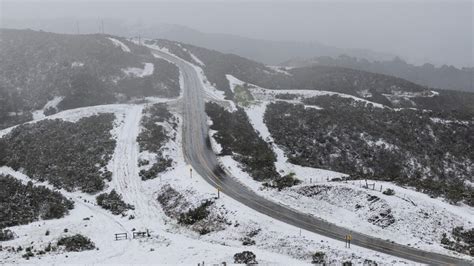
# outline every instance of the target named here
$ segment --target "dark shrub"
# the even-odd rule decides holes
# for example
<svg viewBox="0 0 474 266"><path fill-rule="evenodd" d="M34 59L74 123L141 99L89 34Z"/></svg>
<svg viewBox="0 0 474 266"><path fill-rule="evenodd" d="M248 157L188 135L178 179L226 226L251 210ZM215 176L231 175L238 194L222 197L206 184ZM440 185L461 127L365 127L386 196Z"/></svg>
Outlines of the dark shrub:
<svg viewBox="0 0 474 266"><path fill-rule="evenodd" d="M4 137L8 145L8 154L5 160L7 165L16 170L23 168L29 177L42 181L46 180L57 188L63 188L69 191L79 188L84 192L90 193L102 190L104 186L104 179L108 178L99 170L106 166L112 155L116 144L110 133L113 128L115 114L102 114L83 118L75 123L64 121L59 119L53 120L45 120L30 124L25 124L17 127Z"/></svg>
<svg viewBox="0 0 474 266"><path fill-rule="evenodd" d="M26 224L40 219L55 219L64 217L74 206L73 202L67 199L58 192L55 192L43 186L33 186L32 181L24 185L18 180L10 176L6 176L0 175L0 229L11 226Z"/></svg>
<svg viewBox="0 0 474 266"><path fill-rule="evenodd" d="M13 231L9 230L10 229L6 229L4 230L0 230L0 241L5 241L12 240L14 238L14 234Z"/></svg>
<svg viewBox="0 0 474 266"><path fill-rule="evenodd" d="M234 256L234 263L241 264L258 264L258 262L256 260L256 256L253 252L249 251L244 251L240 253L236 253Z"/></svg>
<svg viewBox="0 0 474 266"><path fill-rule="evenodd" d="M210 212L207 208L214 203L214 202L210 200L206 200L197 207L193 209L190 209L188 212L180 214L178 221L180 224L191 225L192 225L199 221L204 219L208 216Z"/></svg>
<svg viewBox="0 0 474 266"><path fill-rule="evenodd" d="M109 193L103 193L97 196L96 199L98 205L107 210L111 211L114 215L124 214L127 210L132 209L133 211L134 207L134 206L126 203L122 200L122 196L115 191L115 189L114 189Z"/></svg>
<svg viewBox="0 0 474 266"><path fill-rule="evenodd" d="M95 245L89 238L79 234L75 234L77 235L63 237L59 239L57 245L60 246L64 246L67 252L78 252L86 250L91 250L95 248Z"/></svg>
<svg viewBox="0 0 474 266"><path fill-rule="evenodd" d="M151 168L147 170L140 170L139 175L140 176L142 180L146 180L155 178L159 173L163 172L167 169L172 166L172 164L173 160L169 158L162 158L158 156L157 157L157 162L153 164Z"/></svg>
<svg viewBox="0 0 474 266"><path fill-rule="evenodd" d="M269 180L275 180L280 177L276 170L274 163L276 161L276 157L271 148L258 134L250 123L248 118L244 110L240 108L234 112L229 112L217 104L213 103L206 103L206 112L211 118L213 122L211 129L218 131L214 136L216 140L223 148L221 155L233 155L234 159L240 162L252 178L258 181Z"/></svg>
<svg viewBox="0 0 474 266"><path fill-rule="evenodd" d="M315 264L324 264L326 261L326 254L323 252L315 252L312 256L312 263Z"/></svg>
<svg viewBox="0 0 474 266"><path fill-rule="evenodd" d="M392 189L389 188L384 191L383 192L384 195L390 195L388 196L395 195L395 191Z"/></svg>

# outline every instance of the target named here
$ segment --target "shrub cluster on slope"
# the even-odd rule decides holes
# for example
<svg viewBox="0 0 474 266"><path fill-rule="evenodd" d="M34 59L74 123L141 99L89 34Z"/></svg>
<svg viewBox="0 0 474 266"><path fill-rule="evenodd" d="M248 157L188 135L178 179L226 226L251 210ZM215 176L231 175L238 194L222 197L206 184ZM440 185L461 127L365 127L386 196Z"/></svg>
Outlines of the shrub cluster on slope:
<svg viewBox="0 0 474 266"><path fill-rule="evenodd" d="M66 236L59 239L57 245L60 246L64 246L65 250L69 252L78 252L82 251L95 249L95 245L89 238L84 236L80 234L77 234L73 236Z"/></svg>
<svg viewBox="0 0 474 266"><path fill-rule="evenodd" d="M462 227L455 227L452 231L452 236L454 240L449 239L445 233L441 240L441 244L448 249L474 256L474 228L469 229L465 229Z"/></svg>
<svg viewBox="0 0 474 266"><path fill-rule="evenodd" d="M11 176L0 175L0 229L12 226L30 223L39 219L55 219L64 217L74 206L73 202L67 199L58 192L55 192L43 186L33 186L32 181L25 185Z"/></svg>
<svg viewBox="0 0 474 266"><path fill-rule="evenodd" d="M146 97L151 96L174 97L179 96L180 90L179 75L179 70L177 66L161 58L155 58L149 61L154 65L154 70L151 75L143 77L127 77L122 79L117 83L118 91L124 94L128 97Z"/></svg>
<svg viewBox="0 0 474 266"><path fill-rule="evenodd" d="M277 172L274 164L276 160L275 155L268 144L259 136L250 123L244 110L240 108L234 112L229 112L217 104L213 103L206 103L206 111L213 122L211 129L218 131L214 136L217 141L222 147L222 155L231 155L243 165L244 169L257 181L272 180L277 180L280 176Z"/></svg>
<svg viewBox="0 0 474 266"><path fill-rule="evenodd" d="M289 159L293 163L306 166L329 169L350 174L354 177L364 177L394 180L416 186L436 196L445 195L455 202L464 199L472 204L472 188L462 186L462 180L471 178L474 158L472 143L474 144L473 125L470 121L460 122L440 123L433 119L433 113L414 110L404 110L396 111L368 106L363 103L334 96L325 96L311 99L311 103L324 108L321 110L305 109L303 105L296 105L280 102L268 105L265 115L265 121L275 141L285 149Z"/></svg>
<svg viewBox="0 0 474 266"><path fill-rule="evenodd" d="M59 34L27 30L0 29L0 48L0 62L0 128L4 128L24 122L32 119L32 111L43 108L47 102L57 96L65 97L58 105L58 110L62 110L86 106L110 103L135 97L154 96L175 97L179 95L179 71L177 67L162 59L156 59L147 47L137 45L123 38L101 34L77 35ZM154 71L151 75L142 77L128 75L125 70L130 68L143 69L144 62L154 64ZM122 47L115 42L121 41L128 49Z"/></svg>
<svg viewBox="0 0 474 266"><path fill-rule="evenodd" d="M97 196L96 199L98 205L107 210L109 210L114 214L116 215L123 214L128 210L133 210L134 206L126 203L122 200L122 196L119 194L114 190L113 190L109 193L103 193Z"/></svg>
<svg viewBox="0 0 474 266"><path fill-rule="evenodd" d="M6 145L6 155L3 160L5 164L16 170L23 169L29 177L42 181L46 180L57 188L63 188L69 191L79 188L84 192L91 193L103 190L105 179L110 179L110 172L101 169L106 166L112 155L115 147L115 142L110 134L115 118L114 114L102 114L84 118L75 123L58 120L45 120L35 123L18 126L3 138Z"/></svg>
<svg viewBox="0 0 474 266"><path fill-rule="evenodd" d="M59 34L27 30L1 29L0 56L2 63L0 67L0 98L6 98L9 104L5 107L10 112L24 113L43 107L47 101L55 96L64 95L67 103L62 105L62 109L71 106L84 106L90 104L89 101L97 101L101 99L93 99L98 95L102 94L107 97L103 100L109 100L110 88L114 86L113 79L124 75L122 69L128 67L139 67L143 57L153 58L149 51L126 40L121 39L132 51L126 52L116 45L104 35L75 35ZM87 99L79 97L88 95L91 96ZM86 86L84 91L80 90L82 85ZM94 86L94 92L87 86Z"/></svg>
<svg viewBox="0 0 474 266"><path fill-rule="evenodd" d="M163 209L164 213L169 217L175 219L179 224L190 227L194 231L198 232L202 235L210 233L210 232L223 230L226 226L231 224L225 217L226 210L222 206L218 208L213 200L208 199L203 201L199 204L193 204L186 199L185 196L167 184L168 185L163 186L159 192L157 199Z"/></svg>
<svg viewBox="0 0 474 266"><path fill-rule="evenodd" d="M177 127L176 119L168 110L166 104L162 103L157 103L143 110L144 115L141 122L142 130L137 138L137 142L139 143L140 151L148 151L156 154L156 161L150 168L141 170L139 173L143 180L151 179L156 177L158 173L165 171L172 166L173 159L163 156L163 147L170 138L167 133L167 131L162 124L166 122L170 124L175 128ZM149 164L146 162L142 164Z"/></svg>

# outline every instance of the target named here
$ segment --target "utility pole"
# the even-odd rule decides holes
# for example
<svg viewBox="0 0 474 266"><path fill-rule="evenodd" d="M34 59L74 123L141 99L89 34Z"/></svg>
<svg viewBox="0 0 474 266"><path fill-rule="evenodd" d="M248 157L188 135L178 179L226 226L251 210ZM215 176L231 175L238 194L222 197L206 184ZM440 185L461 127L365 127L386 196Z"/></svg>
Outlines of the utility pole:
<svg viewBox="0 0 474 266"><path fill-rule="evenodd" d="M76 21L76 29L78 36L80 34L79 25L78 21Z"/></svg>
<svg viewBox="0 0 474 266"><path fill-rule="evenodd" d="M101 23L102 29L102 33L103 35L105 31L104 30L104 23L102 18Z"/></svg>

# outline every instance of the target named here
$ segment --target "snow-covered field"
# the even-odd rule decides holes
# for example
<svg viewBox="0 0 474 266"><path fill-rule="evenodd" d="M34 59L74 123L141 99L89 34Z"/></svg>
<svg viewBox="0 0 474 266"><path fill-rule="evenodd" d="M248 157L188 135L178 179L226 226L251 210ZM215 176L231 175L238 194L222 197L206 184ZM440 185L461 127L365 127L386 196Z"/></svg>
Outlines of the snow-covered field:
<svg viewBox="0 0 474 266"><path fill-rule="evenodd" d="M471 229L474 225L474 209L466 205L456 206L451 205L439 198L434 199L425 194L417 192L412 189L400 187L388 182L368 181L369 184L373 184L374 190L364 188L362 183L358 181L342 182L331 182L331 178L344 177L341 173L295 165L288 162L283 150L275 144L263 118L266 107L272 98L259 97L259 101L245 109L251 123L265 141L270 143L277 157L276 168L281 174L295 173L296 177L301 180L302 184L280 192L273 189L264 188L261 183L253 180L231 156L224 156L219 158L223 166L242 183L264 197L305 213L309 213L315 216L355 231L425 250L472 259L466 255L461 255L445 249L439 244L443 233L450 234L454 227L461 226ZM393 189L396 194L390 197L381 192L388 188ZM211 137L212 148L219 153L219 144ZM231 85L239 84L237 79L228 76Z"/></svg>

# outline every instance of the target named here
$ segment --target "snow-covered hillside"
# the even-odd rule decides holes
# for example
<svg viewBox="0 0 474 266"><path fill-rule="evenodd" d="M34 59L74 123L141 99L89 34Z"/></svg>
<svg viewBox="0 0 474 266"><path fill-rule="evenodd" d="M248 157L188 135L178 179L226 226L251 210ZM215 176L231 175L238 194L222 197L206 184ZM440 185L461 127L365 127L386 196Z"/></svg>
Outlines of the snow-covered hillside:
<svg viewBox="0 0 474 266"><path fill-rule="evenodd" d="M330 239L287 225L260 214L223 195L216 199L216 188L212 187L193 171L193 177L189 176L190 166L185 162L181 147L181 127L182 119L179 113L172 112L178 119L179 126L174 129L177 137L166 144L168 154L175 162L174 168L151 180L142 181L138 174L138 146L136 138L140 130L140 121L144 104L124 104L82 108L61 112L45 119L59 118L69 121L76 121L80 118L103 112L113 112L116 116L116 122L112 134L117 141L116 149L108 168L113 172L112 181L107 184L107 191L114 189L123 196L124 201L135 206L134 210L128 211L127 216L115 216L97 205L94 196L78 192L59 191L75 202L75 207L66 218L55 220L42 220L27 225L15 226L11 228L17 236L14 240L2 242L1 261L8 263L21 263L26 262L21 253L8 251L10 247L31 247L36 250L42 250L50 243L55 243L59 237L79 233L89 237L96 244L97 250L78 252L55 251L29 258L29 262L38 263L135 263L195 264L203 261L207 263L233 262L233 255L238 252L249 250L256 253L258 263L298 264L310 262L312 254L317 251L325 252L329 261L340 262L349 260L361 263L368 259L379 262L401 263L402 260L357 247L345 250L343 242ZM180 224L165 214L157 199L165 186L170 186L184 197L191 207L207 199L215 200L212 212L217 211L227 222L221 230L202 235ZM142 231L149 230L151 237L114 241L114 234L125 232L130 236L133 230ZM8 167L1 167L0 173L12 175L23 182L30 180L27 176ZM249 234L255 243L251 246L243 246L242 242ZM49 184L34 181L52 188Z"/></svg>
<svg viewBox="0 0 474 266"><path fill-rule="evenodd" d="M466 205L454 206L446 202L441 198L432 198L411 188L401 187L389 182L374 181L368 180L369 189L363 181L340 181L347 175L336 172L291 164L282 149L274 141L264 121L264 115L267 104L275 99L272 95L283 92L279 91L266 90L255 86L250 89L256 100L253 104L244 108L250 122L263 139L269 143L277 157L275 166L282 175L292 173L303 183L280 191L263 186L263 183L254 180L232 156L221 156L219 159L224 168L245 185L257 193L266 198L341 226L369 235L429 251L459 256L470 260L469 256L450 251L442 247L441 240L444 234L449 235L455 227L473 228L474 212L473 208ZM303 98L307 93L311 96L323 95L325 92L313 91L286 91L285 93L299 94ZM210 135L213 148L218 155L222 151L218 142L212 137L216 131L211 131ZM242 81L228 75L230 86L243 85ZM382 193L388 189L392 189L396 195L386 195ZM359 98L348 96L359 101L366 101Z"/></svg>

